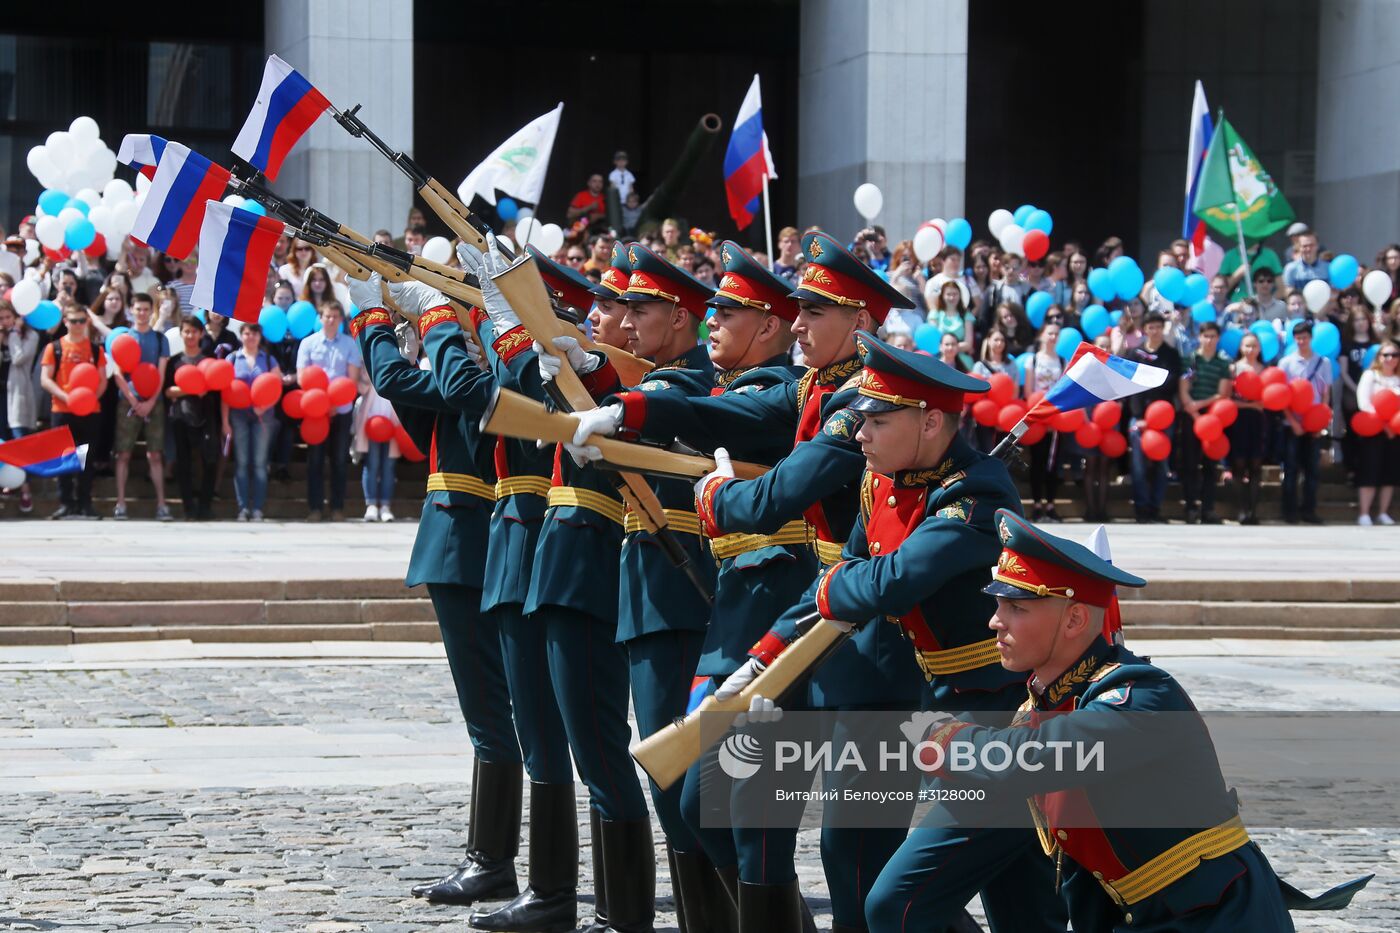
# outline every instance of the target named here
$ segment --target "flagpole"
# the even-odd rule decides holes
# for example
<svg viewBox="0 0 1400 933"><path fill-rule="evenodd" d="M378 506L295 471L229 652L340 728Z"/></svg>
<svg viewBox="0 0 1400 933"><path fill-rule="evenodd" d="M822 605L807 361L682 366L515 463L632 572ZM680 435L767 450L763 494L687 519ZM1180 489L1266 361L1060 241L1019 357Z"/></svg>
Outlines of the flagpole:
<svg viewBox="0 0 1400 933"><path fill-rule="evenodd" d="M769 271L773 270L775 259L773 251L774 245L771 224L771 214L769 200L768 172L765 158L762 195L764 215L768 263Z"/></svg>
<svg viewBox="0 0 1400 933"><path fill-rule="evenodd" d="M1252 281L1252 274L1246 248L1245 238L1243 232L1241 215L1237 200L1233 204L1239 251L1243 268L1247 293L1251 298L1255 297Z"/></svg>

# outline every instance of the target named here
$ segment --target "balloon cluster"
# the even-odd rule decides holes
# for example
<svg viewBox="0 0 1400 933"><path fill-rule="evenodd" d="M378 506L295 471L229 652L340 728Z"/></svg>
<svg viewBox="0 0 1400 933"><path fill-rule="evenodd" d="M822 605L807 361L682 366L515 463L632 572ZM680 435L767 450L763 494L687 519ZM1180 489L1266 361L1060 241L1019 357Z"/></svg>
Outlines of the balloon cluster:
<svg viewBox="0 0 1400 933"><path fill-rule="evenodd" d="M914 253L919 262L928 263L946 246L951 246L959 250L965 250L972 240L972 227L965 218L956 218L948 222L941 218L934 218L923 223L916 233L913 242Z"/></svg>
<svg viewBox="0 0 1400 933"><path fill-rule="evenodd" d="M531 216L518 221L516 228L516 241L523 246L533 246L548 257L553 255L564 245L564 234L560 225L552 223L541 224L537 218ZM424 252L426 256L427 248L425 244Z"/></svg>
<svg viewBox="0 0 1400 933"><path fill-rule="evenodd" d="M80 116L73 121L68 130L51 133L44 144L30 148L26 159L29 170L44 187L36 205L35 235L51 259L58 260L80 250L95 258L105 254L114 259L122 240L129 234L149 183L141 176L136 191L124 180L113 178L117 158L101 139L99 127L90 117Z"/></svg>
<svg viewBox="0 0 1400 933"><path fill-rule="evenodd" d="M1030 204L1023 204L1014 212L1001 208L993 211L988 220L988 228L1006 252L1022 256L1031 261L1039 261L1049 252L1049 236L1053 229L1053 219L1049 213Z"/></svg>
<svg viewBox="0 0 1400 933"><path fill-rule="evenodd" d="M1362 437L1374 436L1387 429L1394 435L1400 435L1400 395L1389 389L1382 388L1372 393L1371 402L1373 411L1358 411L1352 416L1351 425L1353 432Z"/></svg>

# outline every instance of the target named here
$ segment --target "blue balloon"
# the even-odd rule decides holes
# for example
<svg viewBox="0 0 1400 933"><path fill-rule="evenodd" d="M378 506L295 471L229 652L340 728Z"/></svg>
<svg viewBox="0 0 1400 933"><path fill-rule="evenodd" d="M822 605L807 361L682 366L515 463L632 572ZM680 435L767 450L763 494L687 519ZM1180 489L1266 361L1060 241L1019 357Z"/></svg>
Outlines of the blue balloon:
<svg viewBox="0 0 1400 933"><path fill-rule="evenodd" d="M38 202L38 207L46 214L55 216L62 211L64 207L68 205L70 199L68 195L58 189L47 189L41 193Z"/></svg>
<svg viewBox="0 0 1400 933"><path fill-rule="evenodd" d="M1027 377L1028 368L1032 365L1034 351L1027 350L1014 359L1020 375L1019 384L1024 384Z"/></svg>
<svg viewBox="0 0 1400 933"><path fill-rule="evenodd" d="M289 324L287 313L275 305L267 305L260 311L258 321L263 331L264 338L271 343L277 343L283 340L287 332Z"/></svg>
<svg viewBox="0 0 1400 933"><path fill-rule="evenodd" d="M969 222L963 218L955 218L948 223L945 234L947 244L961 250L967 249L972 237L972 228Z"/></svg>
<svg viewBox="0 0 1400 933"><path fill-rule="evenodd" d="M1090 341L1095 340L1111 327L1113 322L1105 308L1097 304L1086 306L1081 315L1080 325L1086 338Z"/></svg>
<svg viewBox="0 0 1400 933"><path fill-rule="evenodd" d="M1376 355L1381 344L1373 344L1366 352L1363 357L1362 365L1362 369L1369 368L1373 363Z"/></svg>
<svg viewBox="0 0 1400 933"><path fill-rule="evenodd" d="M1355 257L1349 254L1339 254L1331 260L1328 267L1328 278L1332 287L1339 290L1345 289L1355 284L1359 273L1359 264Z"/></svg>
<svg viewBox="0 0 1400 933"><path fill-rule="evenodd" d="M514 220L518 216L519 210L518 204L512 199L508 197L503 197L497 202L496 211L499 217L504 221L508 222Z"/></svg>
<svg viewBox="0 0 1400 933"><path fill-rule="evenodd" d="M25 322L32 328L38 331L46 331L54 327L61 321L61 310L57 304L49 300L41 300L29 314L24 316Z"/></svg>
<svg viewBox="0 0 1400 933"><path fill-rule="evenodd" d="M1064 360L1069 360L1075 351L1084 340L1082 333L1074 327L1066 327L1060 331L1056 345L1056 353Z"/></svg>
<svg viewBox="0 0 1400 933"><path fill-rule="evenodd" d="M1050 293L1038 290L1031 293L1026 302L1025 309L1032 326L1038 330L1042 325L1046 312L1053 303Z"/></svg>
<svg viewBox="0 0 1400 933"><path fill-rule="evenodd" d="M1322 321L1314 324L1312 346L1314 351L1319 355L1335 359L1339 355L1341 348L1341 336L1339 328L1330 321Z"/></svg>
<svg viewBox="0 0 1400 933"><path fill-rule="evenodd" d="M915 330L913 336L916 348L937 356L942 337L942 332L935 324L926 323L918 326Z"/></svg>
<svg viewBox="0 0 1400 933"><path fill-rule="evenodd" d="M1295 344L1293 334L1293 330L1296 325L1303 322L1303 318L1295 318L1287 321L1284 326L1282 342L1283 342L1283 352L1287 353L1292 352Z"/></svg>
<svg viewBox="0 0 1400 933"><path fill-rule="evenodd" d="M302 300L293 303L287 312L290 332L294 338L300 340L312 333L317 328L318 318L316 310L309 301Z"/></svg>
<svg viewBox="0 0 1400 933"><path fill-rule="evenodd" d="M66 228L64 238L64 243L69 249L77 251L85 249L92 244L96 236L96 231L94 225L84 217L70 222Z"/></svg>
<svg viewBox="0 0 1400 933"><path fill-rule="evenodd" d="M261 216L266 216L266 208L259 202L248 198L242 206L242 209L254 214Z"/></svg>
<svg viewBox="0 0 1400 933"><path fill-rule="evenodd" d="M207 313L205 309L201 308L195 308L191 314L202 324L207 324Z"/></svg>
<svg viewBox="0 0 1400 933"><path fill-rule="evenodd" d="M1244 334L1243 330L1235 325L1228 325L1220 335L1219 350L1229 358L1235 358L1238 353L1239 346Z"/></svg>
<svg viewBox="0 0 1400 933"><path fill-rule="evenodd" d="M1217 319L1217 314L1215 306L1208 300L1203 300L1192 305L1191 314L1192 320L1198 324L1202 324L1208 322L1215 322Z"/></svg>
<svg viewBox="0 0 1400 933"><path fill-rule="evenodd" d="M1023 204L1013 212L1013 219L1015 223L1025 228L1027 219L1036 209L1032 204Z"/></svg>
<svg viewBox="0 0 1400 933"><path fill-rule="evenodd" d="M1113 260L1108 267L1117 297L1124 300L1128 300L1138 295L1143 287L1145 279L1141 270L1132 258L1125 256L1120 256Z"/></svg>
<svg viewBox="0 0 1400 933"><path fill-rule="evenodd" d="M1046 211L1042 209L1036 209L1029 214L1025 221L1024 228L1028 230L1040 230L1048 235L1052 232L1053 226L1053 220L1050 214Z"/></svg>
<svg viewBox="0 0 1400 933"><path fill-rule="evenodd" d="M1118 326L1124 312L1120 309L1118 310L1111 311L1109 315L1113 325Z"/></svg>
<svg viewBox="0 0 1400 933"><path fill-rule="evenodd" d="M1259 339L1261 347L1261 359L1266 363L1272 361L1278 354L1280 350L1280 341L1271 323L1266 321L1258 321L1251 325L1249 330Z"/></svg>
<svg viewBox="0 0 1400 933"><path fill-rule="evenodd" d="M69 201L67 206L79 211L85 218L89 213L91 208L87 203L75 198Z"/></svg>
<svg viewBox="0 0 1400 933"><path fill-rule="evenodd" d="M1184 280L1184 288L1180 296L1174 303L1189 306L1193 305L1207 297L1209 290L1209 281L1201 273L1193 273L1186 276Z"/></svg>
<svg viewBox="0 0 1400 933"><path fill-rule="evenodd" d="M111 329L108 334L104 342L104 347L107 352L110 353L115 340L124 334L129 333L131 329L125 326L119 326Z"/></svg>
<svg viewBox="0 0 1400 933"><path fill-rule="evenodd" d="M1186 276L1177 268L1168 266L1157 269L1153 277L1155 289L1160 296L1173 303L1177 303L1181 297L1185 289Z"/></svg>
<svg viewBox="0 0 1400 933"><path fill-rule="evenodd" d="M1092 295L1102 301L1111 301L1117 296L1111 272L1106 268L1094 268L1088 272L1087 282Z"/></svg>

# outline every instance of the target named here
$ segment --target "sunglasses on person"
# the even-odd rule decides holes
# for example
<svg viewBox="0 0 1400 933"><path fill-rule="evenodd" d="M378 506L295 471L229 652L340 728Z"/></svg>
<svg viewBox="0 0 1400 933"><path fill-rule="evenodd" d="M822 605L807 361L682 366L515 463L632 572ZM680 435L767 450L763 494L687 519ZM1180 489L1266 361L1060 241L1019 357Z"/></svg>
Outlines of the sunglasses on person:
<svg viewBox="0 0 1400 933"><path fill-rule="evenodd" d="M299 246L294 250L297 252L313 252L313 247L309 246Z"/></svg>
<svg viewBox="0 0 1400 933"><path fill-rule="evenodd" d="M1063 324L1065 319L1059 315L1046 316L1045 323L1050 324Z"/></svg>
<svg viewBox="0 0 1400 933"><path fill-rule="evenodd" d="M66 319L66 323L70 325L84 325L88 323L88 320L84 317L71 317Z"/></svg>
<svg viewBox="0 0 1400 933"><path fill-rule="evenodd" d="M1394 352L1385 352L1380 354L1381 358L1386 359L1393 359L1400 358L1400 353Z"/></svg>

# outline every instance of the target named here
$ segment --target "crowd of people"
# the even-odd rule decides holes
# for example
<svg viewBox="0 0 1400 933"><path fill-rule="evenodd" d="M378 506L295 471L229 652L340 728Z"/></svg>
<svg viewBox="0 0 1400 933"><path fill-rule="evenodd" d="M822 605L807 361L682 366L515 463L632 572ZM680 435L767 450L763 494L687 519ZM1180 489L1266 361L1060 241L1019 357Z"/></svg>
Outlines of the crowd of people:
<svg viewBox="0 0 1400 933"><path fill-rule="evenodd" d="M1232 249L1209 280L1213 321L1158 294L1151 277L1131 300L1101 301L1090 292L1089 274L1124 254L1123 241L1112 237L1092 251L1068 241L1036 262L1006 251L989 240L973 240L965 251L947 245L927 263L917 259L912 239L891 244L879 225L859 230L849 248L915 305L892 313L880 333L896 346L925 351L964 372L1010 378L1019 404L1032 401L1062 375L1068 359L1060 335L1093 309L1106 308L1114 322L1092 340L1113 354L1168 370L1163 386L1127 400L1115 420L1094 419L1101 431L1052 430L1026 438L1032 519L1056 521L1065 481L1080 487L1085 519L1107 521L1109 486L1129 482L1136 521L1161 522L1168 481L1179 479L1187 522L1219 523L1219 489L1234 486L1235 517L1246 525L1259 522L1263 465L1282 464L1281 516L1288 522L1318 523L1318 478L1323 455L1342 465L1357 490L1359 524L1391 524L1392 493L1400 480L1400 442L1393 429L1392 393L1400 393L1400 285L1382 306L1372 309L1357 284L1335 290L1322 311L1309 311L1301 291L1309 281L1327 280L1329 259L1313 230L1295 223L1283 257L1263 243L1249 246L1246 265ZM62 311L58 326L42 332L27 326L8 301L0 300L0 383L6 388L0 438L66 423L89 452L86 472L61 479L55 518L97 518L91 494L93 476L115 476L114 519L126 519L132 454L142 439L160 521L176 517L166 499L166 480L176 482L185 520L209 519L228 462L232 460L239 521L264 519L269 479L287 483L294 446L305 443L307 520L344 519L349 463L360 463L366 521L389 521L403 434L382 441L367 430L373 417L395 422L392 407L376 396L343 322L350 305L343 271L319 258L312 244L284 236L267 279L266 304L286 311L306 301L321 325L310 333L274 335L191 305L198 255L181 260L128 241L116 261L40 256L25 272ZM270 372L290 395L307 377L352 380L357 397L330 408L325 438L304 435L295 402L230 409L217 392L191 396L174 378L179 367L212 359L232 361L235 378L247 384ZM618 152L607 180L597 174L569 205L569 236L552 258L599 282L616 243L636 232L612 230L604 223L605 187L637 195L625 152ZM718 237L670 218L641 232L639 241L709 286L718 286ZM1248 387L1270 364L1314 389L1308 404L1272 411ZM141 362L156 368L157 385L142 384L106 360L117 329L138 340ZM781 277L797 283L806 264L797 227L780 229L771 268ZM1220 401L1229 401L1228 454L1216 457L1195 426ZM1147 408L1157 401L1171 406L1175 440L1163 457L1160 442L1144 449ZM381 228L374 239L419 254L430 236L426 219L415 207L399 237ZM75 369L90 379L83 363L98 370L96 411L79 414L69 405ZM1201 269L1188 241L1178 239L1157 254L1156 268ZM1326 320L1341 330L1341 350L1335 361L1311 350L1312 327ZM967 411L964 434L985 450L1002 432ZM1400 284L1400 243L1379 251L1374 265ZM24 257L34 220L26 217L4 249ZM8 492L21 514L33 514L35 490L30 483ZM1376 413L1381 427L1365 436L1349 428L1355 412ZM1270 323L1280 349L1271 361L1254 324ZM1333 412L1321 426L1303 414L1318 405ZM1097 440L1112 433L1127 441L1125 452ZM1243 329L1243 335L1224 353L1221 334ZM0 272L0 287L7 295L14 276Z"/></svg>

